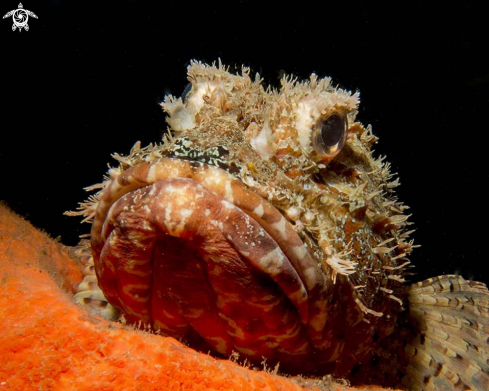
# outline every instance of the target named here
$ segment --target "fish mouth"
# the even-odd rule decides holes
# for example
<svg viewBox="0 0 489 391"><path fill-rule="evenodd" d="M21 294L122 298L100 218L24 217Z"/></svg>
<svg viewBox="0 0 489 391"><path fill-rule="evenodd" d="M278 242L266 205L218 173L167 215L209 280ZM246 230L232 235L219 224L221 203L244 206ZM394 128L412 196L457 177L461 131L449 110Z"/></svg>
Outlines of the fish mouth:
<svg viewBox="0 0 489 391"><path fill-rule="evenodd" d="M121 312L129 323L140 322L163 334L189 341L203 340L218 353L229 356L235 351L254 361L266 357L273 361L286 362L310 355L323 338L326 302L323 298L328 286L325 275L292 226L279 210L223 169L210 164L169 157L141 163L126 170L107 184L100 196L91 231L91 244L98 282L108 301Z"/></svg>

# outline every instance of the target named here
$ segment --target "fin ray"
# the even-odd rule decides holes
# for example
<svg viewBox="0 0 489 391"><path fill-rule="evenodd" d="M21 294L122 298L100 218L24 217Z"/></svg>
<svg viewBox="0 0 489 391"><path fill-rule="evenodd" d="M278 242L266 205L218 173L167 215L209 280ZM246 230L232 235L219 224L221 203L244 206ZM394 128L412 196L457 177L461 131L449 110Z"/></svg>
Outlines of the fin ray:
<svg viewBox="0 0 489 391"><path fill-rule="evenodd" d="M406 352L410 358L403 384L413 390L489 390L489 291L484 284L465 280L461 276L445 275L420 282L411 286L409 292L410 314L418 322L419 334L406 346Z"/></svg>

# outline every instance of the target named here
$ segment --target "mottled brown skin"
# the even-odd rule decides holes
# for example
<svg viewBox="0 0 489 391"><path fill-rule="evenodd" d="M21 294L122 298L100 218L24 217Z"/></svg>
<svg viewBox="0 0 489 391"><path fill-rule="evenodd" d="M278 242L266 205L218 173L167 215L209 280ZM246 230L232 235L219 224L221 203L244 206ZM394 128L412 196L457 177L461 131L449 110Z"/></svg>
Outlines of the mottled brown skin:
<svg viewBox="0 0 489 391"><path fill-rule="evenodd" d="M237 77L224 68L193 62L189 69L190 92L182 99L167 97L162 105L169 116L170 134L162 144L141 149L138 143L127 157L115 156L120 165L101 186L102 190L81 206L81 214L92 220L91 245L96 275L105 298L131 323L141 323L158 332L188 341L193 347L209 348L226 357L238 352L241 358L258 365L263 359L289 373L331 373L359 383L379 383L385 386L402 384L409 389L433 389L442 385L454 390L462 384L477 390L489 385L485 346L476 353L457 353L457 360L449 363L431 350L446 334L418 337L437 323L451 325L458 319L475 318L452 329L452 343L457 347L469 340L487 345L488 315L488 292L483 284L469 283L457 276L444 276L410 287L403 285L409 254L413 248L404 205L397 201L393 190L399 183L391 178L388 164L372 157L371 145L378 139L354 119L359 97L331 86L329 78L318 80L315 75L303 83L284 78L281 91L264 90L258 77L252 82L246 69ZM463 296L474 305L449 309ZM469 338L474 323L483 331ZM465 378L455 371L461 359Z"/></svg>

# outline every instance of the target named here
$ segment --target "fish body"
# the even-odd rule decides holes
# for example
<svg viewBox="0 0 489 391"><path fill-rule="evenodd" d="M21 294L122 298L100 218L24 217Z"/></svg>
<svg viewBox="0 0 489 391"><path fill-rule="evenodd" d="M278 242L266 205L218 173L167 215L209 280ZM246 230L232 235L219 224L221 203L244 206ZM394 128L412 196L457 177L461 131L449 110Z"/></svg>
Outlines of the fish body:
<svg viewBox="0 0 489 391"><path fill-rule="evenodd" d="M294 374L332 374L358 384L373 383L416 390L443 389L489 390L489 324L487 288L481 283L465 281L461 276L441 276L412 285L405 283L411 266L409 258L414 246L407 207L396 198L395 189L400 183L389 171L389 164L373 155L372 146L377 140L370 129L355 120L360 95L335 87L329 78L320 79L314 73L307 82L283 77L280 91L264 87L258 74L253 80L248 69L232 75L226 67L193 61L188 69L189 86L182 97L167 96L161 105L168 115L169 132L162 143L141 148L138 142L127 156L114 155L120 166L110 169L100 191L83 204L78 212L92 222L90 245L96 277L104 297L128 322L142 324L154 331L186 341L190 346L226 357L237 354L252 364L280 365L282 371Z"/></svg>

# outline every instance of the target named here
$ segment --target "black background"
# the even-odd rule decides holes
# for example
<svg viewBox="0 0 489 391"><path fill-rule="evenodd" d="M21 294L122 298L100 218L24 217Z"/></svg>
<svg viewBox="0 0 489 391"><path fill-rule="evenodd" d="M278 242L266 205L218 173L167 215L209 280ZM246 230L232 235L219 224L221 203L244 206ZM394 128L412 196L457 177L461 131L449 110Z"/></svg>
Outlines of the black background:
<svg viewBox="0 0 489 391"><path fill-rule="evenodd" d="M138 139L143 145L158 141L166 128L165 117L158 104L168 92L179 96L186 85L186 67L191 59L213 62L220 58L224 64L239 68L244 64L264 77L266 83L279 87L279 77L283 72L307 79L311 72L330 77L343 88L360 91L362 101L358 117L364 124L372 124L374 133L380 138L375 150L386 157L400 177L399 199L411 207L415 244L422 244L411 257L418 273L411 281L445 273L461 273L464 277L489 282L487 267L488 181L487 120L489 75L487 14L480 4L472 1L434 4L426 1L394 2L298 2L288 6L278 2L227 1L223 2L126 1L110 2L25 0L22 5L39 17L29 19L29 31L11 31L12 18L0 20L1 95L0 118L0 199L35 225L70 245L77 244L79 235L89 232L89 225L79 225L80 218L62 216L63 212L77 207L77 202L86 199L84 187L101 181L114 152L126 154ZM17 6L17 0L1 2L1 16Z"/></svg>

